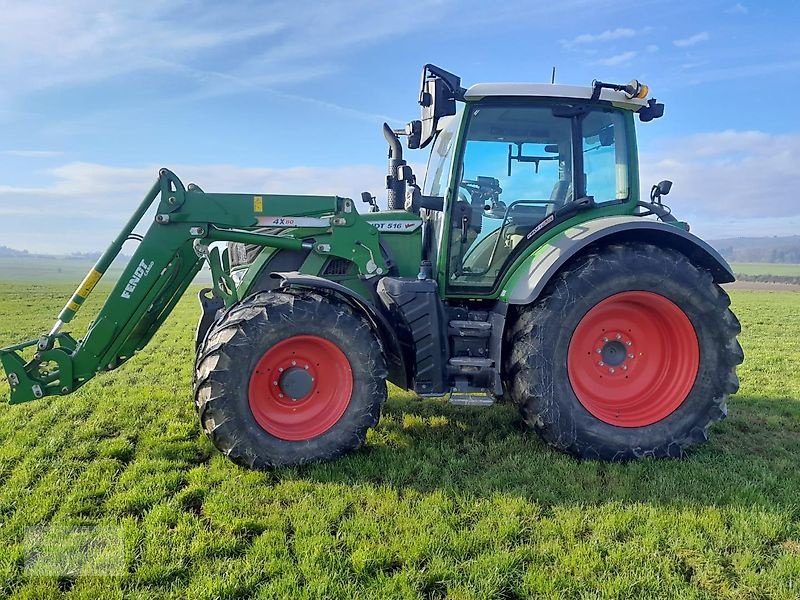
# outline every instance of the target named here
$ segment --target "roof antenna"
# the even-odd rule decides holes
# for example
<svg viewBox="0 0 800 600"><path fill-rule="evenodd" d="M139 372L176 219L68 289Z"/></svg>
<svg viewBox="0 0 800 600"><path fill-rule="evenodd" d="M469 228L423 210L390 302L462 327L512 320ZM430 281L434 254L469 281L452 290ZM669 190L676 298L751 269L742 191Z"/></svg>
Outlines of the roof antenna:
<svg viewBox="0 0 800 600"><path fill-rule="evenodd" d="M551 84L553 84L555 83L556 71L556 66L554 66L552 67Z"/></svg>

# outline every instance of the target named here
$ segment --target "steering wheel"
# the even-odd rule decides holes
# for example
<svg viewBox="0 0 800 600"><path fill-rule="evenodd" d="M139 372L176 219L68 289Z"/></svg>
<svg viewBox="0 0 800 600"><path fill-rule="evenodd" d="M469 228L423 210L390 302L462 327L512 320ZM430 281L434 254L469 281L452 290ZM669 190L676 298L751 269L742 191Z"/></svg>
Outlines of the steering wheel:
<svg viewBox="0 0 800 600"><path fill-rule="evenodd" d="M459 187L466 191L469 195L469 200L466 199L466 195L459 189L459 198L469 202L475 208L480 208L491 211L500 206L504 208L506 205L498 200L502 190L497 179L489 177L479 177L475 180L463 180L459 183ZM489 209L484 208L488 205Z"/></svg>
<svg viewBox="0 0 800 600"><path fill-rule="evenodd" d="M490 177L485 177L479 176L479 178L475 180L462 180L459 185L468 191L471 195L482 191L485 194L498 195L503 192L498 180Z"/></svg>

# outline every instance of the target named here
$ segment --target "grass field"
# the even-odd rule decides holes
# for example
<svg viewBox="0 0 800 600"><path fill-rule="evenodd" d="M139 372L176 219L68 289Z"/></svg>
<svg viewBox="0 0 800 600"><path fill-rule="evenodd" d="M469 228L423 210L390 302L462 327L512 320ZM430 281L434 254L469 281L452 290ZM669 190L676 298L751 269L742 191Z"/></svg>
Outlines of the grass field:
<svg viewBox="0 0 800 600"><path fill-rule="evenodd" d="M118 371L101 375L71 396L0 409L0 597L148 598L474 598L799 598L800 588L800 293L734 291L733 302L744 328L745 363L740 369L742 390L730 403L730 418L713 428L712 442L684 460L609 464L577 461L548 449L536 436L523 431L513 408L465 409L392 391L377 430L371 432L365 449L335 463L264 473L243 471L221 456L200 432L189 397L193 356L192 336L198 309L188 295L147 350ZM125 544L121 576L111 577L35 577L25 571L23 538L27 527L55 525L107 525L119 528ZM45 332L73 285L0 284L0 346ZM93 298L82 313L84 323L99 299ZM9 394L4 379L0 384L0 400Z"/></svg>
<svg viewBox="0 0 800 600"><path fill-rule="evenodd" d="M774 263L732 263L731 266L736 274L751 275L770 275L788 277L800 277L800 264Z"/></svg>

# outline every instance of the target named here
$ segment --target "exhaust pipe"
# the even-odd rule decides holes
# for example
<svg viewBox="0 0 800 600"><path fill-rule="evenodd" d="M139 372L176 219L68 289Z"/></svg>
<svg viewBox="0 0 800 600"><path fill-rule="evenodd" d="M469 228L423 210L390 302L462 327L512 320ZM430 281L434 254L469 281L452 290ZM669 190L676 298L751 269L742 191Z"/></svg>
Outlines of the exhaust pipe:
<svg viewBox="0 0 800 600"><path fill-rule="evenodd" d="M404 209L406 181L401 177L398 177L399 168L407 164L403 159L402 147L398 137L389 125L384 122L383 129L384 136L389 145L387 184L387 205L389 210Z"/></svg>

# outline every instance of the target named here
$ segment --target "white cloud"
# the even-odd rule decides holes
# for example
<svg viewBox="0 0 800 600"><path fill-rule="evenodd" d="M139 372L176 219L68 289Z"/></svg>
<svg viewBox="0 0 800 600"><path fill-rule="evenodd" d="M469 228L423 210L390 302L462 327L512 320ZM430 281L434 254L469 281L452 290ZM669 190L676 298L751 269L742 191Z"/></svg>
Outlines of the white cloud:
<svg viewBox="0 0 800 600"><path fill-rule="evenodd" d="M704 42L710 39L709 33L704 31L691 36L686 38L674 40L673 43L676 47L682 48L691 47L699 43Z"/></svg>
<svg viewBox="0 0 800 600"><path fill-rule="evenodd" d="M607 58L596 61L596 64L607 66L616 66L624 64L629 62L639 54L635 51L629 51L622 53L611 56Z"/></svg>
<svg viewBox="0 0 800 600"><path fill-rule="evenodd" d="M636 37L640 32L631 28L617 28L603 31L596 34L582 34L570 40L566 40L562 42L565 46L570 46L591 44L599 42L606 42L620 39Z"/></svg>
<svg viewBox="0 0 800 600"><path fill-rule="evenodd" d="M94 251L104 248L126 221L157 177L158 166L126 168L90 163L69 163L47 171L52 177L52 183L41 186L0 186L0 239L4 245L36 252L63 252ZM173 170L184 183L195 182L206 192L336 195L354 198L360 205L360 191L370 190L384 206L385 168L369 165L356 165L341 167L244 168L231 165L178 165ZM27 225L31 218L36 218L35 228Z"/></svg>
<svg viewBox="0 0 800 600"><path fill-rule="evenodd" d="M795 233L800 217L800 207L791 188L787 183L796 179L796 162L800 152L800 134L776 135L758 131L738 131L731 130L689 136L666 144L655 151L643 153L641 157L642 186L643 196L652 184L662 179L671 179L675 184L669 197L665 199L679 217L687 217L707 236L720 236L718 229L725 226L725 235L769 235Z"/></svg>
<svg viewBox="0 0 800 600"><path fill-rule="evenodd" d="M731 6L723 12L728 14L743 15L749 12L747 7L740 2L738 2Z"/></svg>
<svg viewBox="0 0 800 600"><path fill-rule="evenodd" d="M646 51L649 53L653 53L658 52L659 48L659 46L655 44L650 44L646 47Z"/></svg>
<svg viewBox="0 0 800 600"><path fill-rule="evenodd" d="M682 63L680 66L681 69L689 71L690 70L694 70L704 66L711 63L707 60L701 60L703 61L698 61Z"/></svg>
<svg viewBox="0 0 800 600"><path fill-rule="evenodd" d="M290 3L268 2L211 3L186 0L149 0L132 5L124 0L66 0L48 3L0 1L0 109L33 92L65 85L77 85L123 77L132 73L161 74L175 78L174 87L182 94L228 86L240 92L237 82L265 86L304 81L335 72L345 54L361 51L391 35L397 36L438 23L450 3L413 0L403 5L403 19L389 19L384 8L366 0L321 3L310 0L296 0Z"/></svg>
<svg viewBox="0 0 800 600"><path fill-rule="evenodd" d="M735 66L712 68L692 72L692 76L683 80L684 84L695 85L702 85L717 81L737 80L774 74L778 73L800 71L800 60L791 60L774 62L766 61L750 64L739 64ZM708 64L708 60L695 63L688 63L682 67L693 69Z"/></svg>
<svg viewBox="0 0 800 600"><path fill-rule="evenodd" d="M61 209L66 216L95 216L98 208L105 207L104 213L113 217L128 214L148 189L158 174L158 166L127 168L92 163L74 162L48 170L54 181L46 186L27 187L0 185L0 215L18 203L22 208L12 208L40 215L41 210L65 204ZM302 166L285 168L241 167L221 164L217 165L178 165L172 169L184 183L195 182L207 192L313 194L357 197L362 190L370 186L375 194L380 195L378 187L385 183L385 170L376 166L356 165L341 167L308 167ZM37 198L37 204L13 202L13 196L19 199L32 196Z"/></svg>
<svg viewBox="0 0 800 600"><path fill-rule="evenodd" d="M49 150L28 150L19 149L15 150L7 150L0 152L2 155L24 158L50 158L62 155L62 152Z"/></svg>

